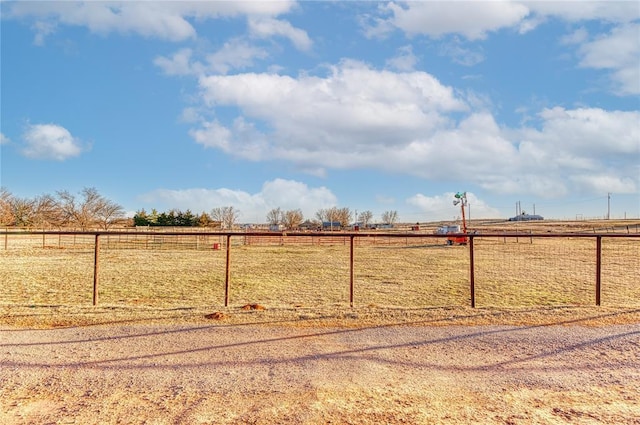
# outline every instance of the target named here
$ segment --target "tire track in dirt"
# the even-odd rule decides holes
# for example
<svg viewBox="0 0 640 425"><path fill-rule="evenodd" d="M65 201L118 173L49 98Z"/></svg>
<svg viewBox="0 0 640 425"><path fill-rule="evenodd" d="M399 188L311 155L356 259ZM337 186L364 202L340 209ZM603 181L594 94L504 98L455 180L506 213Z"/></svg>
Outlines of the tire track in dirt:
<svg viewBox="0 0 640 425"><path fill-rule="evenodd" d="M521 423L576 423L640 424L640 409L636 395L640 393L640 324L595 327L573 326L378 326L345 328L311 327L302 328L267 325L164 325L156 324L37 330L0 329L0 422L4 424L73 423L241 424L246 423L320 424L329 423Z"/></svg>

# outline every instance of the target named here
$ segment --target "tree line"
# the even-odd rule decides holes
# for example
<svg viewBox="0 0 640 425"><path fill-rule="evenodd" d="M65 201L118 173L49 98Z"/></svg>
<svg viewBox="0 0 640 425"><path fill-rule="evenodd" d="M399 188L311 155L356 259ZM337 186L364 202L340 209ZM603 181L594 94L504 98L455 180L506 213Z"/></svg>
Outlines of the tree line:
<svg viewBox="0 0 640 425"><path fill-rule="evenodd" d="M372 224L373 218L373 213L368 210L358 213L353 212L348 208L331 207L327 209L319 209L315 214L315 218L307 221L314 226L319 227L324 223L328 223L335 224L341 227L347 227L354 222L366 228ZM287 229L298 229L305 221L302 211L299 209L283 211L281 208L274 208L267 215L267 223L273 226L280 225ZM382 222L388 224L392 224L396 223L398 216L397 211L385 211L381 216Z"/></svg>
<svg viewBox="0 0 640 425"><path fill-rule="evenodd" d="M150 213L144 210L137 211L133 218L133 225L138 226L148 226L152 227L161 226L212 227L216 227L224 229L233 229L241 212L232 206L213 208L209 213L194 214L189 210L183 211L176 209L172 209L167 212L159 212L153 208ZM279 207L269 211L266 216L266 221L269 226L277 226L286 229L299 229L305 221L302 209L284 210ZM321 209L316 212L314 219L306 221L312 227L321 227L325 222L333 223L338 227L346 227L350 225L354 216L350 209L333 207L326 209ZM364 227L369 226L373 219L373 212L365 211L357 215L356 222ZM394 224L397 219L397 211L387 211L381 215L383 223Z"/></svg>
<svg viewBox="0 0 640 425"><path fill-rule="evenodd" d="M200 214L195 215L189 210L184 211L172 209L167 212L159 212L153 208L149 214L144 209L137 211L133 218L133 224L136 226L149 226L153 227L160 226L210 227L220 227L226 229L232 229L238 219L240 212L232 206L227 207L220 207L212 209L210 213L203 212Z"/></svg>
<svg viewBox="0 0 640 425"><path fill-rule="evenodd" d="M45 194L31 199L14 196L6 188L0 188L0 225L11 227L46 228L77 228L84 230L99 228L107 230L125 219L125 212L123 207L101 195L95 188L84 188L77 195L66 191L58 191L53 195ZM148 212L143 209L136 212L132 220L133 226L164 226L209 227L228 229L234 229L241 212L232 206L214 208L208 213L193 214L190 210L182 211L175 208L165 212L158 212L155 208ZM315 227L321 227L325 222L345 228L354 222L366 228L372 224L374 214L368 210L355 214L348 208L333 207L316 211L314 218L306 221L301 209L285 210L278 207L267 212L266 221L271 226L281 226L286 229L299 229L304 222ZM398 215L396 211L386 211L381 215L382 223L393 224L397 221Z"/></svg>
<svg viewBox="0 0 640 425"><path fill-rule="evenodd" d="M18 227L41 228L56 228L71 227L85 230L98 227L106 230L124 218L125 214L123 207L99 194L95 188L85 188L78 194L74 194L67 191L59 191L54 195L47 194L31 198L23 198L12 195L6 188L0 188L0 225Z"/></svg>

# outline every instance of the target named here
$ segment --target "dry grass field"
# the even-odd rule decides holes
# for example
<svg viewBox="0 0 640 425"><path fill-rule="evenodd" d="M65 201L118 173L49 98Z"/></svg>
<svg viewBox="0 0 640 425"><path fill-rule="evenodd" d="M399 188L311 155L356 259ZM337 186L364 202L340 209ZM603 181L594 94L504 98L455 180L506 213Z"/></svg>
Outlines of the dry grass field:
<svg viewBox="0 0 640 425"><path fill-rule="evenodd" d="M92 307L94 250L92 235L10 236L5 249L0 248L1 322L15 321L17 312L26 320L45 323L51 311L64 323L62 312L81 309L90 315L102 309L157 315L161 312L189 312L220 311L229 316L248 304L258 304L271 314L308 318L327 317L414 314L440 309L465 308L470 305L469 247L465 246L446 246L442 237L388 238L374 235L354 239L353 294L354 308L350 308L350 240L339 236L315 239L290 237L249 240L239 235L232 238L230 254L229 305L225 308L226 251L223 237L215 236L222 249L213 250L211 240L167 236L137 237L122 236L104 237L99 254L98 283L98 307ZM478 308L509 310L536 307L586 307L595 305L596 253L595 238L562 237L558 238L530 237L528 232L586 231L603 223L583 223L580 229L566 224L532 223L532 231L522 230L523 224L503 223L503 228L511 233L518 226L523 237L475 237L474 244L475 301ZM605 238L602 243L601 302L604 308L640 307L640 237ZM488 224L479 229L484 233L495 233L500 229ZM611 229L629 227L629 223L607 223Z"/></svg>

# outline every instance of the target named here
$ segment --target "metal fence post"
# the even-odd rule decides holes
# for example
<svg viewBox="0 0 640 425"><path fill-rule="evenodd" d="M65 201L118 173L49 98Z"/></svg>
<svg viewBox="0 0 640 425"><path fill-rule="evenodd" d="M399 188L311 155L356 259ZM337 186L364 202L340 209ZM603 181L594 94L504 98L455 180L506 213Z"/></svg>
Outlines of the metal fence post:
<svg viewBox="0 0 640 425"><path fill-rule="evenodd" d="M474 253L474 236L469 234L469 244L470 266L470 289L471 307L475 309L475 276Z"/></svg>
<svg viewBox="0 0 640 425"><path fill-rule="evenodd" d="M224 306L227 307L229 300L229 291L230 269L230 248L231 244L230 242L231 238L231 234L226 234L226 264L225 287L225 295Z"/></svg>
<svg viewBox="0 0 640 425"><path fill-rule="evenodd" d="M602 249L602 236L598 235L596 238L596 289L595 287L596 295L595 293L596 306L601 306L601 283Z"/></svg>
<svg viewBox="0 0 640 425"><path fill-rule="evenodd" d="M97 306L98 296L98 290L99 268L99 234L95 233L94 254L94 265L93 288L93 300L92 302L93 306Z"/></svg>
<svg viewBox="0 0 640 425"><path fill-rule="evenodd" d="M351 235L350 238L350 307L353 308L354 298L354 235Z"/></svg>

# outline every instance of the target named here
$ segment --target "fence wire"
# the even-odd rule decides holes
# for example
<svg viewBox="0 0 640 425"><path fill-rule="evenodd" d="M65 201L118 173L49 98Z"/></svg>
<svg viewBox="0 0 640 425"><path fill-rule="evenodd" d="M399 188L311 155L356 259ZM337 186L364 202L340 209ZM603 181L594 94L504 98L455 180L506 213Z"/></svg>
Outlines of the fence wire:
<svg viewBox="0 0 640 425"><path fill-rule="evenodd" d="M481 305L514 306L569 304L593 304L595 300L595 266L596 262L595 239L582 239L566 237L560 238L509 238L475 238L475 268L477 303Z"/></svg>
<svg viewBox="0 0 640 425"><path fill-rule="evenodd" d="M606 305L638 305L640 302L640 238L609 238L603 237L602 246L602 303Z"/></svg>
<svg viewBox="0 0 640 425"><path fill-rule="evenodd" d="M378 234L270 235L212 234L131 234L100 234L98 275L100 304L172 307L193 306L220 306L229 298L231 306L255 303L270 307L293 308L349 305L352 298L356 305L408 308L470 305L470 246L446 245L446 236L408 234L387 236ZM518 235L514 236L474 235L474 256L475 305L507 307L539 305L593 305L595 301L596 271L596 237ZM0 252L1 302L12 304L80 305L91 302L94 265L95 234L5 234L5 246ZM602 237L601 273L602 305L619 306L640 306L640 237L634 234L622 237ZM232 243L227 253L227 240Z"/></svg>

